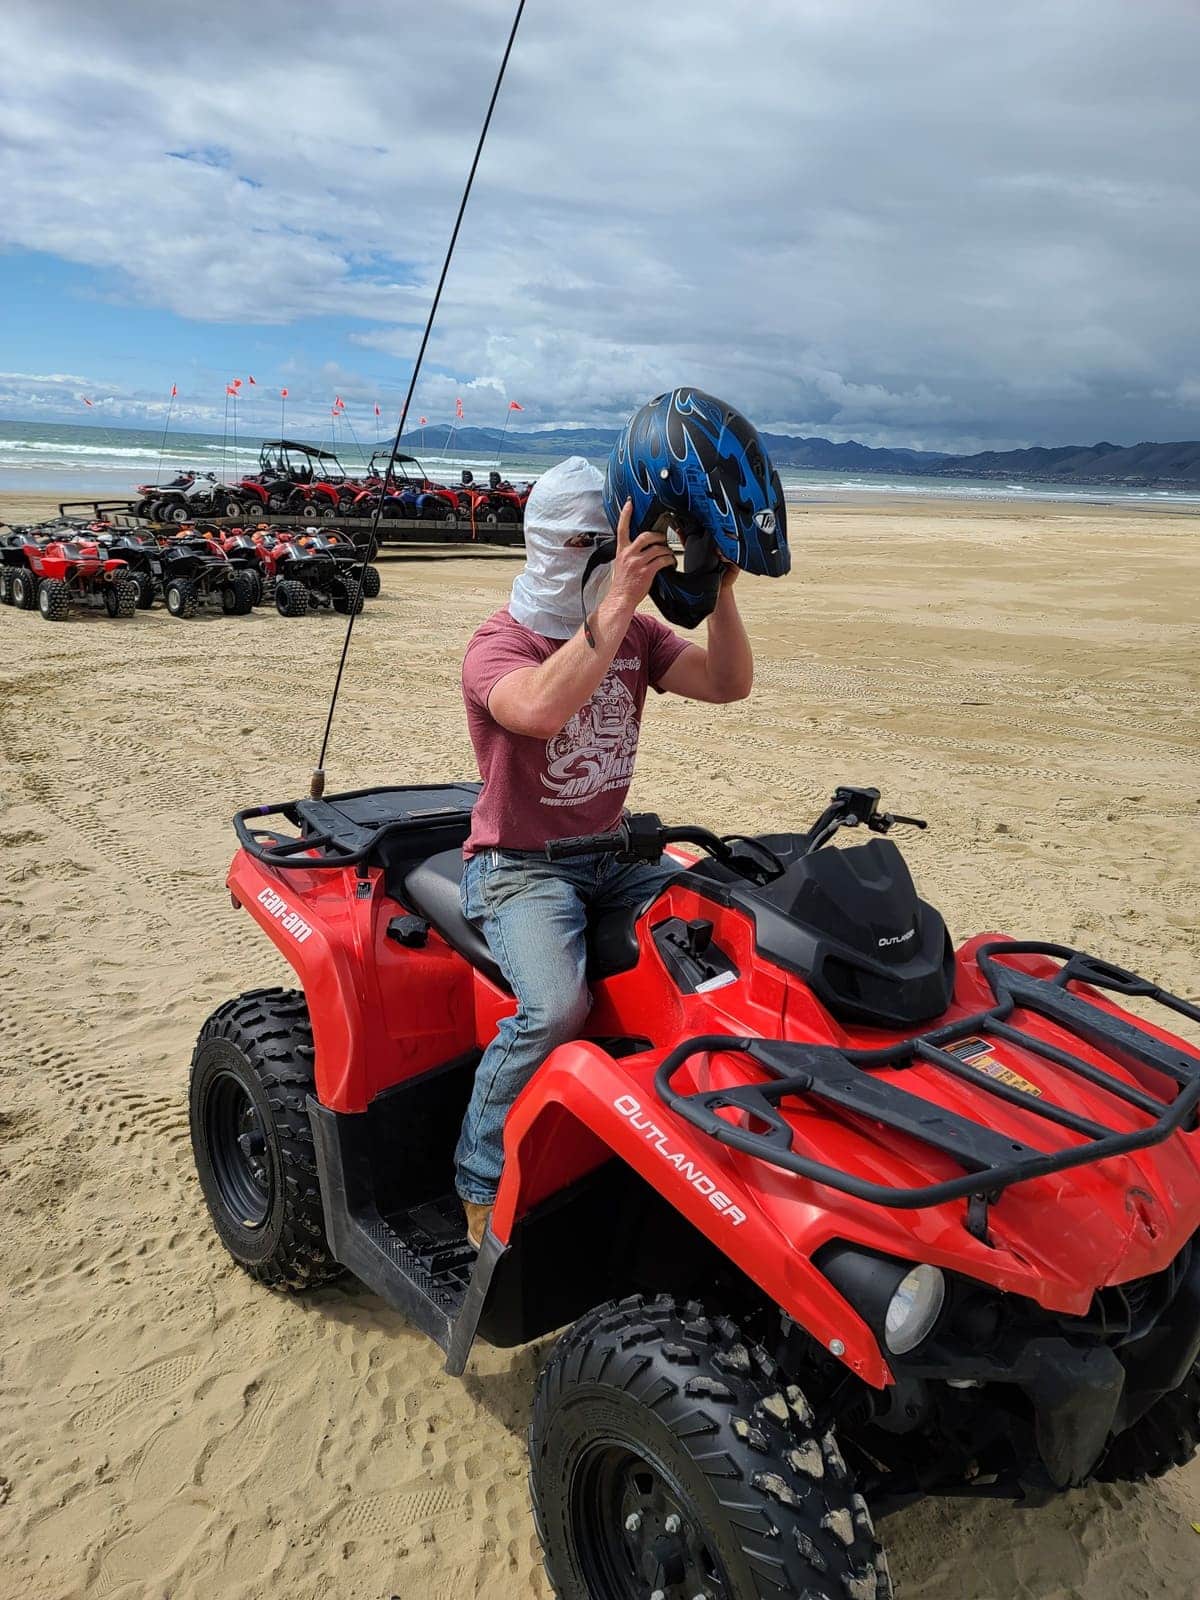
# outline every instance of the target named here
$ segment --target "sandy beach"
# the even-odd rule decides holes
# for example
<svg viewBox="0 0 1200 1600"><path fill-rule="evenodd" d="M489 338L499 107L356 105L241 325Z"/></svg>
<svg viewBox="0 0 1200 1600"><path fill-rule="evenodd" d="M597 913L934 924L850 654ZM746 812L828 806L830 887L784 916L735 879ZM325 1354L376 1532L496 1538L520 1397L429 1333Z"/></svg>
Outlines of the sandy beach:
<svg viewBox="0 0 1200 1600"><path fill-rule="evenodd" d="M35 614L0 609L0 1499L1 1592L15 1600L460 1600L547 1596L526 1493L524 1436L532 1384L546 1348L477 1351L464 1382L444 1376L438 1350L353 1281L296 1299L269 1293L235 1268L212 1231L192 1172L185 1087L194 1034L215 1004L243 988L289 981L287 969L224 890L234 808L305 791L342 638L337 617L173 620L159 607L124 623L94 613L51 628ZM719 710L652 697L632 804L747 831L804 824L842 780L876 784L893 808L930 819L905 851L923 894L941 908L957 940L983 928L1074 943L1158 978L1189 997L1200 995L1200 515L1163 508L864 499L795 507L791 580L738 584L759 661L751 700ZM929 1502L883 1526L902 1600L1187 1600L1200 1572L1200 1461L1143 1490L1087 1488L1035 1513L989 1503ZM327 766L330 790L475 776L458 689L459 658L471 630L506 597L519 555L385 556L383 593L360 618ZM47 514L59 497L6 497L0 521Z"/></svg>

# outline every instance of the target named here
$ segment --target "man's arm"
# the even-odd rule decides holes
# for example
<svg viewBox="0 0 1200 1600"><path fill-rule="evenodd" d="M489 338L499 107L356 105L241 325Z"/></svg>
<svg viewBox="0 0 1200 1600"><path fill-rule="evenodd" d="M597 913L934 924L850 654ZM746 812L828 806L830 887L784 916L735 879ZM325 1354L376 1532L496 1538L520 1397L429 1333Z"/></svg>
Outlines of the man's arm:
<svg viewBox="0 0 1200 1600"><path fill-rule="evenodd" d="M635 610L648 593L657 572L676 565L664 535L649 530L630 541L632 501L625 502L617 530L617 548L610 590L590 618L594 646L589 643L582 628L543 663L508 673L494 685L487 700L489 714L509 732L548 740L559 731L590 698L606 675L629 628Z"/></svg>
<svg viewBox="0 0 1200 1600"><path fill-rule="evenodd" d="M726 567L716 607L707 622L707 647L691 645L672 663L657 685L664 691L711 703L729 703L748 697L753 683L753 657L750 643L733 594L733 586L740 569L732 565Z"/></svg>

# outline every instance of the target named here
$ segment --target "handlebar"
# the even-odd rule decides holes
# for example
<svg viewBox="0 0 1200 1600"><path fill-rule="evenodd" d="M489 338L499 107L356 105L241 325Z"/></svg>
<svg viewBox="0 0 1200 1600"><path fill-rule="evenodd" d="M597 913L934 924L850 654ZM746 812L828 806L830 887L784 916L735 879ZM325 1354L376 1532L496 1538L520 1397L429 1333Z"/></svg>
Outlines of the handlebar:
<svg viewBox="0 0 1200 1600"><path fill-rule="evenodd" d="M721 863L745 862L745 848L735 853L733 845L751 846L765 861L769 876L778 877L787 869L780 856L759 841L735 833L722 837L700 826L665 826L655 813L635 813L624 816L615 831L565 838L547 843L545 857L552 861L598 854L612 854L629 861L657 862L669 843L695 843ZM805 836L796 855L810 855L828 843L840 828L865 826L871 833L886 834L895 826L908 826L923 830L928 826L924 819L879 811L879 790L842 786L836 790L831 802Z"/></svg>

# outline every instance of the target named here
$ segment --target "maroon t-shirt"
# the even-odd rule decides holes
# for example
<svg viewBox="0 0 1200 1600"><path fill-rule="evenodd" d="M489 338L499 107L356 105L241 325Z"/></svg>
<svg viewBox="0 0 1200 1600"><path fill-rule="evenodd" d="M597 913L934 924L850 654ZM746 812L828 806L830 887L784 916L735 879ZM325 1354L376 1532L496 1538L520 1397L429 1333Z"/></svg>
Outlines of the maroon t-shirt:
<svg viewBox="0 0 1200 1600"><path fill-rule="evenodd" d="M528 629L502 607L479 628L470 641L463 664L462 681L469 730L483 782L465 855L487 848L539 851L552 839L612 831L620 821L634 766L641 718L648 686L658 687L664 675L688 644L655 618L636 614L607 674L588 702L549 741L511 733L490 715L486 704L493 688L506 674L544 662L563 644Z"/></svg>

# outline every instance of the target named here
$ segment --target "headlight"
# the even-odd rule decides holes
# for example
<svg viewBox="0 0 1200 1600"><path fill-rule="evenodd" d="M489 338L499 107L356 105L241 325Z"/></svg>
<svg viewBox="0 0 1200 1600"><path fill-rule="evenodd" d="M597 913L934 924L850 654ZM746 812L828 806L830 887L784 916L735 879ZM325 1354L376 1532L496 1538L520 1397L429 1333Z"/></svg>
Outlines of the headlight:
<svg viewBox="0 0 1200 1600"><path fill-rule="evenodd" d="M910 1270L897 1287L888 1304L885 1317L885 1340L892 1354L903 1355L915 1349L930 1333L941 1311L945 1297L945 1280L941 1269L922 1263Z"/></svg>
<svg viewBox="0 0 1200 1600"><path fill-rule="evenodd" d="M880 1342L892 1355L904 1355L916 1349L931 1333L942 1311L947 1292L944 1273L934 1265L908 1263L835 1241L818 1252L815 1260L821 1271L864 1319Z"/></svg>

